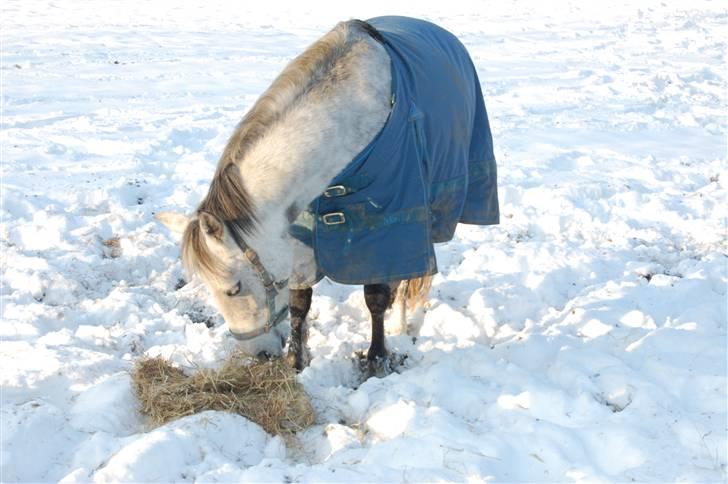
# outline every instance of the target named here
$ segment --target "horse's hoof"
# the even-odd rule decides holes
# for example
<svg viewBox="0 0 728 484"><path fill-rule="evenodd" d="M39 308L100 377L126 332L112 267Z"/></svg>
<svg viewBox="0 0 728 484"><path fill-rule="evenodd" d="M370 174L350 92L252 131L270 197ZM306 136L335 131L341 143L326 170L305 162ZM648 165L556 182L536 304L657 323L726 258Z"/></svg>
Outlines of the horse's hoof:
<svg viewBox="0 0 728 484"><path fill-rule="evenodd" d="M378 357L371 360L367 360L367 371L366 369L367 378L375 377L379 378L383 378L391 374L394 370L389 355L383 357Z"/></svg>
<svg viewBox="0 0 728 484"><path fill-rule="evenodd" d="M359 355L359 368L365 380L372 377L383 378L395 372L399 373L404 365L407 358L407 354L399 354L389 352L383 356L379 356L372 358L367 358L363 353Z"/></svg>

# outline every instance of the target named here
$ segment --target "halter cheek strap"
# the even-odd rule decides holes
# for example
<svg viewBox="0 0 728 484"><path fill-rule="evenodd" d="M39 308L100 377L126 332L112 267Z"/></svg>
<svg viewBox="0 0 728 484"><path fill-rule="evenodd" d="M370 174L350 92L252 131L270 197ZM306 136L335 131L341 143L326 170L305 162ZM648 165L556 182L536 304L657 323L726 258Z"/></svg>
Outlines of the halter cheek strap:
<svg viewBox="0 0 728 484"><path fill-rule="evenodd" d="M230 332L235 339L242 341L246 341L268 333L283 321L288 312L289 307L287 303L279 309L276 308L276 299L280 292L288 283L288 278L276 282L272 275L263 265L257 253L247 245L235 228L228 225L229 232L231 233L234 240L254 269L265 290L268 313L268 318L266 323L263 327L250 331L242 333L236 333Z"/></svg>

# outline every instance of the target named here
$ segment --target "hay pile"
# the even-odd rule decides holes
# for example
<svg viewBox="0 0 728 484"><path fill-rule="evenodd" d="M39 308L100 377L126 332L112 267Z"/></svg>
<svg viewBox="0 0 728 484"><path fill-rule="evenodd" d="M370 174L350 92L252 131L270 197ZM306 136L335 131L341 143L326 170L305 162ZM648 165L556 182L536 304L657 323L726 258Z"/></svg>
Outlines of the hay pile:
<svg viewBox="0 0 728 484"><path fill-rule="evenodd" d="M301 386L295 380L295 371L281 360L268 362L252 362L234 354L219 370L201 369L189 376L162 358L142 358L137 361L132 376L135 389L141 405L141 412L148 417L152 425L160 425L178 418L207 410L222 410L240 414L255 422L272 435L289 434L303 429L313 423L314 413L308 397Z"/></svg>

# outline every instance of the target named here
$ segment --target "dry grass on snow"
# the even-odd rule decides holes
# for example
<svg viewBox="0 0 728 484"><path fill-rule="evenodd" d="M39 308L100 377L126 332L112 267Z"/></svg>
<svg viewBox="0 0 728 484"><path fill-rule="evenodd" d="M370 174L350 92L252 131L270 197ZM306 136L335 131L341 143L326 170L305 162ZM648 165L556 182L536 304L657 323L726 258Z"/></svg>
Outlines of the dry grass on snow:
<svg viewBox="0 0 728 484"><path fill-rule="evenodd" d="M237 413L258 424L269 433L275 435L290 434L308 427L314 420L314 413L309 398L295 378L295 371L281 360L266 362L250 361L238 356L232 356L218 369L199 369L189 376L163 358L142 358L137 361L132 376L136 393L141 404L141 412L149 418L151 425L161 425L175 419L207 410L219 410Z"/></svg>

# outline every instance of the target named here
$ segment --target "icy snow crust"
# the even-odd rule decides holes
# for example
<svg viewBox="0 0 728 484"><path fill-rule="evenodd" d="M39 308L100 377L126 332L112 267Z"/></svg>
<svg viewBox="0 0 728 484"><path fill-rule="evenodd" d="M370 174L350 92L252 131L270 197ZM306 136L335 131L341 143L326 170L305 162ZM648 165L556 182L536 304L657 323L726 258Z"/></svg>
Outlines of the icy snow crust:
<svg viewBox="0 0 728 484"><path fill-rule="evenodd" d="M38 2L5 0L2 5L2 313L0 355L2 394L2 481L573 481L717 481L726 479L726 66L726 13L721 2L579 2L409 2L396 5L389 1L284 4L273 2ZM155 210L193 210L206 191L218 157L234 126L285 63L339 20L391 13L425 17L457 33L471 52L483 82L497 151L503 220L499 227L460 227L454 242L438 247L439 268L426 312L413 318L413 335L389 337L390 348L410 356L402 373L362 383L349 357L368 346L369 324L361 289L322 282L316 288L310 320L313 362L299 377L318 409L318 423L289 447L240 416L205 412L148 432L137 412L128 374L135 357L161 354L186 367L217 365L233 345L198 281L182 286L177 240L152 220Z"/></svg>

